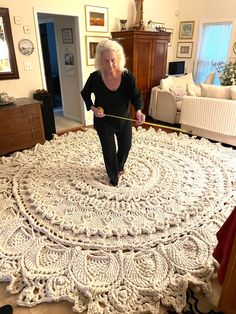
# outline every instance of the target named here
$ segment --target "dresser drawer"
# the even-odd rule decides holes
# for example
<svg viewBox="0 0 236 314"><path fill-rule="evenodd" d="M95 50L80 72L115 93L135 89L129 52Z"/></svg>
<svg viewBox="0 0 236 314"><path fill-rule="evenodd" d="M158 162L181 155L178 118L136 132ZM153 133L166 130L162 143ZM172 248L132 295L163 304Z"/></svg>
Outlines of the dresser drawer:
<svg viewBox="0 0 236 314"><path fill-rule="evenodd" d="M15 104L0 108L0 155L11 153L15 151L33 147L35 144L39 143L43 144L45 141L45 137L44 126L42 117L41 106L39 102L35 100L28 98L17 98Z"/></svg>
<svg viewBox="0 0 236 314"><path fill-rule="evenodd" d="M42 129L38 128L34 128L30 130L26 130L15 134L7 135L0 135L0 153L1 155L18 150L32 147L37 143L41 143L42 145L45 141L42 131Z"/></svg>
<svg viewBox="0 0 236 314"><path fill-rule="evenodd" d="M23 131L24 130L35 128L39 128L40 126L40 117L39 112L32 113L32 111L30 114L21 116L19 117L12 117L10 120L9 118L5 120L0 120L0 134L3 135L12 134Z"/></svg>
<svg viewBox="0 0 236 314"><path fill-rule="evenodd" d="M10 106L3 108L1 108L0 113L0 120L2 120L14 118L18 118L31 114L37 113L39 110L39 104L37 103L34 104L18 106L18 107L14 106Z"/></svg>

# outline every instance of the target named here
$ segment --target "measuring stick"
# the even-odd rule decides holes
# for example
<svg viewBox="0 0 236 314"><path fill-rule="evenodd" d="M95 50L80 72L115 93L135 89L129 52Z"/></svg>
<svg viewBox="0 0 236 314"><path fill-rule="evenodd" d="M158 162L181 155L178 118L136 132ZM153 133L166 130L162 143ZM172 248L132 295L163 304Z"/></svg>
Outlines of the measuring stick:
<svg viewBox="0 0 236 314"><path fill-rule="evenodd" d="M171 127L169 126L164 126L159 124L148 122L144 121L146 122L141 123L140 125L144 124L148 125L162 128L166 128L172 130L185 133L189 133L185 130L180 128ZM139 123L139 121L134 119L118 116L115 115L105 114L105 116L119 119L126 120Z"/></svg>

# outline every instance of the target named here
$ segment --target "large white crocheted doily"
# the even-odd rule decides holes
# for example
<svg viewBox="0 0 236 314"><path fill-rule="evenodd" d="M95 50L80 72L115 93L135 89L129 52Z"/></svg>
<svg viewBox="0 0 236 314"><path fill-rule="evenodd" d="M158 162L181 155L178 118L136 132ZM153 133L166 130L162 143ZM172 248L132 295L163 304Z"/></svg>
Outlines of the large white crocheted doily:
<svg viewBox="0 0 236 314"><path fill-rule="evenodd" d="M29 150L0 158L0 281L9 281L8 290L12 293L19 293L18 304L24 306L32 306L44 302L67 300L75 304L73 310L81 313L86 310L89 314L110 313L159 313L160 304L173 307L179 313L185 305L186 291L190 283L200 286L206 294L211 292L211 279L217 265L212 256L216 241L215 234L236 205L236 151L221 145L175 133L170 134L152 129L146 130L141 128L133 131L133 145L125 169L125 174L121 176L118 187L110 186L105 170L99 141L96 133L92 128L84 132L70 133Z"/></svg>

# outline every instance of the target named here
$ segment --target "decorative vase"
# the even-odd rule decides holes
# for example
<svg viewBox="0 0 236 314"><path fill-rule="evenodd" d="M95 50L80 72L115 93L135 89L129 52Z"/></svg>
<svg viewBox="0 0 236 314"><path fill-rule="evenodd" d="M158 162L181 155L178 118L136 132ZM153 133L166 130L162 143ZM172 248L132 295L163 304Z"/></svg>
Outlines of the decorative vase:
<svg viewBox="0 0 236 314"><path fill-rule="evenodd" d="M135 23L133 27L133 29L138 30L144 30L143 19L143 1L145 0L134 0L136 9L136 19Z"/></svg>
<svg viewBox="0 0 236 314"><path fill-rule="evenodd" d="M120 21L120 25L121 31L126 31L126 27L127 19L121 19Z"/></svg>

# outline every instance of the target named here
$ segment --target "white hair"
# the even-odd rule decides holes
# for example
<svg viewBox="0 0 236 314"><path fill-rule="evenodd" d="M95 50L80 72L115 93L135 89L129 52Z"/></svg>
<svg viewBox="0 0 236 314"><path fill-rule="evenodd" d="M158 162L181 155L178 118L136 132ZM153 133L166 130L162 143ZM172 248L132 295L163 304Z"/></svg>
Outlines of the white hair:
<svg viewBox="0 0 236 314"><path fill-rule="evenodd" d="M126 63L123 47L116 41L108 39L107 39L101 41L97 44L95 58L95 68L100 71L102 71L103 66L102 63L102 53L105 51L115 51L117 55L117 61L118 59L117 65L118 69L122 72L126 70L125 67L125 61Z"/></svg>

